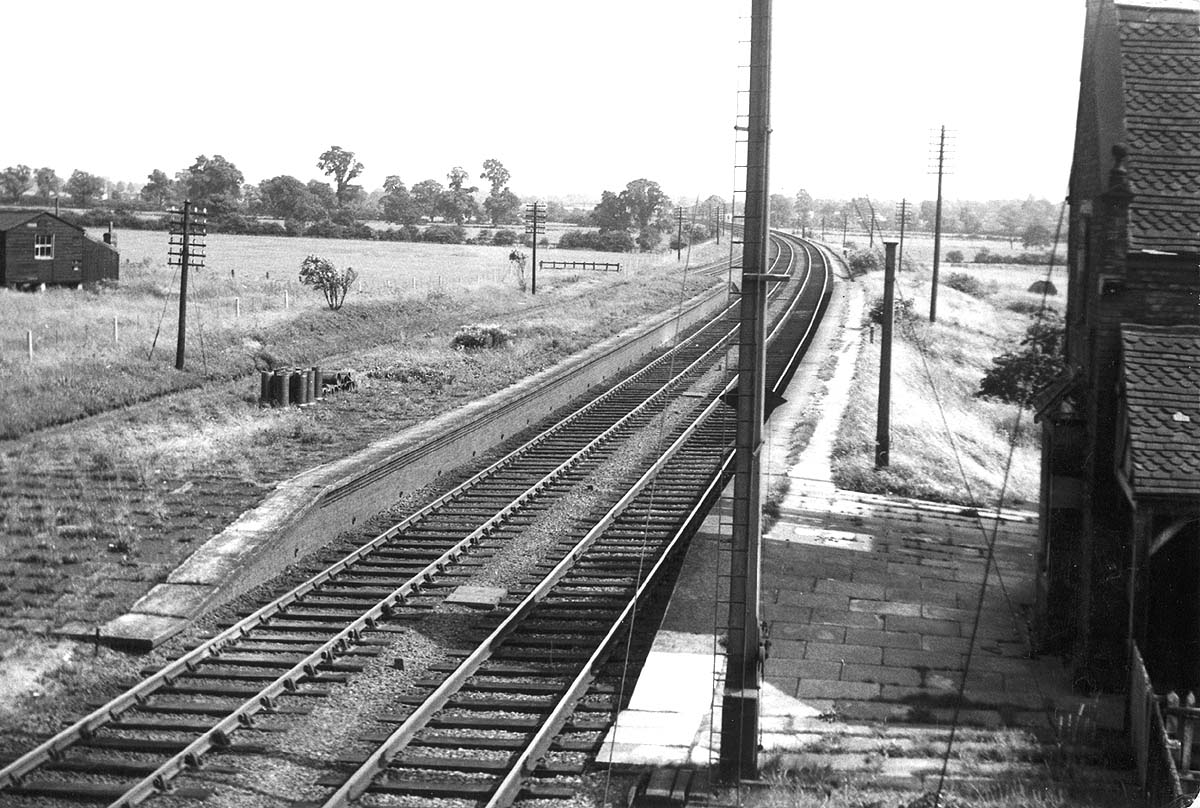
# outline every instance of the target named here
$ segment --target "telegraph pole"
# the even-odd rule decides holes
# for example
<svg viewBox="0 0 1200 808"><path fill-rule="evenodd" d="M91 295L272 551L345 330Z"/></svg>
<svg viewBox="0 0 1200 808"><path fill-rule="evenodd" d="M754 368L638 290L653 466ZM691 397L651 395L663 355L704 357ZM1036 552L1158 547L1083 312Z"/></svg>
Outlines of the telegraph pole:
<svg viewBox="0 0 1200 808"><path fill-rule="evenodd" d="M206 209L196 210L190 200L185 200L182 210L170 211L179 218L171 222L169 232L169 264L180 267L180 286L176 360L175 369L183 371L185 363L186 306L189 267L200 268L204 267L206 226Z"/></svg>
<svg viewBox="0 0 1200 808"><path fill-rule="evenodd" d="M940 260L941 224L942 208L942 187L944 167L944 162L946 154L946 130L944 124L940 129L937 157L937 196L935 214L934 249L929 319L931 323L936 321L937 291Z"/></svg>
<svg viewBox="0 0 1200 808"><path fill-rule="evenodd" d="M528 219L526 225L526 233L531 235L532 249L531 287L531 295L536 295L537 252L538 236L545 233L545 224L542 216L545 211L544 206L539 202L534 202L526 205L526 212Z"/></svg>
<svg viewBox="0 0 1200 808"><path fill-rule="evenodd" d="M843 248L847 245L847 241L848 216L845 211L842 212L843 222L843 233L842 244Z"/></svg>
<svg viewBox="0 0 1200 808"><path fill-rule="evenodd" d="M677 236L677 262L681 261L682 243L682 229L684 209L680 207L677 210L677 223L678 227Z"/></svg>
<svg viewBox="0 0 1200 808"><path fill-rule="evenodd" d="M885 241L885 267L884 294L882 310L881 346L875 462L876 469L889 466L890 442L890 390L891 358L894 306L894 289L896 258L896 241Z"/></svg>
<svg viewBox="0 0 1200 808"><path fill-rule="evenodd" d="M900 229L899 248L898 253L897 264L901 271L903 270L903 255L905 228L909 212L906 199L902 199L899 209Z"/></svg>
<svg viewBox="0 0 1200 808"><path fill-rule="evenodd" d="M760 456L764 407L766 293L769 231L768 180L771 43L771 0L752 0L749 99L747 121L746 184L738 359L733 517L730 560L729 620L727 633L726 670L722 707L719 776L725 782L758 778L758 740L761 670L763 660L759 600L761 524Z"/></svg>

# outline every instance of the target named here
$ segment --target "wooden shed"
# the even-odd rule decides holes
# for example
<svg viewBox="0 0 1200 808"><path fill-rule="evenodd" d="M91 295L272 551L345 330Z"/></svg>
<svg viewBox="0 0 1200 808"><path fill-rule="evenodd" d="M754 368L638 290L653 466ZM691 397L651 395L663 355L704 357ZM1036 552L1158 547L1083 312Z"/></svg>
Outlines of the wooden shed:
<svg viewBox="0 0 1200 808"><path fill-rule="evenodd" d="M72 285L92 283L102 280L117 280L119 276L119 253L112 245L89 238L81 228L45 211L20 210L16 211L0 211L0 286L19 287L59 284Z"/></svg>

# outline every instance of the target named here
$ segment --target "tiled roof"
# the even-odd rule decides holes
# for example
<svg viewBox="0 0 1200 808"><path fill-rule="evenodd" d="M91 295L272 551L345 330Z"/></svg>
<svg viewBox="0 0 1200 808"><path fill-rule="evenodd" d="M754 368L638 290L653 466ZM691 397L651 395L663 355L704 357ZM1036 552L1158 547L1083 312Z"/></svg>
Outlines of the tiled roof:
<svg viewBox="0 0 1200 808"><path fill-rule="evenodd" d="M37 216L42 211L32 210L20 210L18 211L0 211L0 231L6 231L14 227L17 227Z"/></svg>
<svg viewBox="0 0 1200 808"><path fill-rule="evenodd" d="M1133 467L1131 483L1138 496L1200 496L1200 325L1174 326L1148 326L1124 324L1122 330L1124 381Z"/></svg>
<svg viewBox="0 0 1200 808"><path fill-rule="evenodd" d="M1160 250L1172 252L1200 252L1200 9L1188 3L1150 8L1135 3L1119 5L1121 46L1129 180L1134 195L1129 214L1129 250Z"/></svg>

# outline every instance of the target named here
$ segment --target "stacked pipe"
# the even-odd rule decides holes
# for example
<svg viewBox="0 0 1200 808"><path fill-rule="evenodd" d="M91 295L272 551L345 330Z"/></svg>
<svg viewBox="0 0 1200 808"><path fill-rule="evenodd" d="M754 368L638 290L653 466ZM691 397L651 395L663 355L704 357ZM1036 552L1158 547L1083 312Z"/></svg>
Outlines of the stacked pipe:
<svg viewBox="0 0 1200 808"><path fill-rule="evenodd" d="M304 406L323 399L324 374L318 366L307 368L278 368L272 371L260 371L260 384L259 407L270 407Z"/></svg>

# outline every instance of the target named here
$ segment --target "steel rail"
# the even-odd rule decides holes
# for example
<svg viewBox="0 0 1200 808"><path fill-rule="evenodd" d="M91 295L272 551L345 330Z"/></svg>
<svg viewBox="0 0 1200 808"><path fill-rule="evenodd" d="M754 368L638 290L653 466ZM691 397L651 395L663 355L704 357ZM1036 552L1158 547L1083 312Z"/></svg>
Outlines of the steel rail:
<svg viewBox="0 0 1200 808"><path fill-rule="evenodd" d="M535 606L544 599L581 557L639 494L652 483L659 472L678 452L721 402L715 397L705 409L632 485L497 626L389 736L347 779L340 787L321 804L321 808L340 808L357 799L369 788L379 770L385 769L391 761L450 699L470 677L474 675L490 657L494 649L508 637Z"/></svg>
<svg viewBox="0 0 1200 808"><path fill-rule="evenodd" d="M566 575L578 560L641 492L652 483L660 471L691 439L722 404L722 396L737 387L736 374L717 392L713 393L708 404L647 470L497 626L363 762L320 807L341 808L356 800L370 788L375 779L411 742L430 720L490 658L493 652ZM487 803L488 807L508 805L517 798L532 761L543 755L592 678L596 660L605 653L626 619L658 573L684 530L676 534L605 635L600 645L564 693L558 698L552 711L515 759L510 762L508 771ZM708 481L705 492L689 513L688 522L692 519L713 487L717 485L730 459L726 448L726 457ZM767 339L772 340L778 336L801 295L799 290L778 320ZM797 257L794 246L789 244L788 272L794 269ZM801 285L801 292L809 282L812 270L808 267ZM775 257L776 263L785 256L782 248Z"/></svg>
<svg viewBox="0 0 1200 808"><path fill-rule="evenodd" d="M116 720L119 715L139 705L148 696L178 678L194 671L198 664L220 652L228 643L241 639L268 619L374 552L404 530L439 510L485 479L615 396L670 360L687 343L681 343L600 396L581 407L553 426L503 457L343 558L188 652L0 769L0 789L20 785L22 778L54 758L67 748L89 737L102 727ZM447 562L456 560L468 546L478 541L486 532L478 529L414 577L428 581L431 572L441 571ZM693 338L719 325L736 304L729 304L694 334Z"/></svg>

